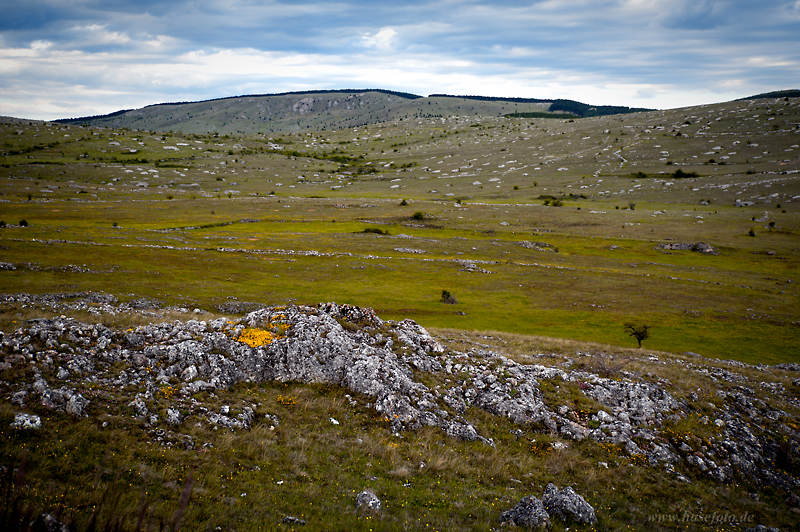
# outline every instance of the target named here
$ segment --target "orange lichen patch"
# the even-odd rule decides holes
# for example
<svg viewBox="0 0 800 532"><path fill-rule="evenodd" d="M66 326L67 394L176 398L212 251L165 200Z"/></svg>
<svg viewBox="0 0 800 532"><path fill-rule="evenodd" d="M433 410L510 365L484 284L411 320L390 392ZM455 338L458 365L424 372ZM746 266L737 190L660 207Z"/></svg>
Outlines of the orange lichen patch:
<svg viewBox="0 0 800 532"><path fill-rule="evenodd" d="M265 346L283 337L280 335L267 330L252 328L244 328L236 340L252 347Z"/></svg>

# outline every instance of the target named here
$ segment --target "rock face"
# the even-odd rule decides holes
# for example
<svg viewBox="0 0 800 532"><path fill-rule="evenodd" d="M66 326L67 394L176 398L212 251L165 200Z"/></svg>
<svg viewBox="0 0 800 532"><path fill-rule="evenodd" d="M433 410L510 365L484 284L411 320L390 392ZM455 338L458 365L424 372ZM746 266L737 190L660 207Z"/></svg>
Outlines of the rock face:
<svg viewBox="0 0 800 532"><path fill-rule="evenodd" d="M187 423L206 423L232 430L247 430L259 419L275 427L280 420L254 405L226 405L213 410L193 398L199 392L215 392L243 382L293 381L336 385L362 396L395 433L427 426L437 427L451 438L495 444L468 420L469 408L478 408L531 430L574 440L588 439L614 445L652 465L674 466L683 462L699 473L725 483L742 479L791 491L800 488L800 483L781 465L800 462L800 439L793 416L754 395L755 385L779 401L793 400L782 385L752 382L736 370L740 363L729 363L728 369L703 365L700 361L683 362L684 370L735 385L729 392L718 391L714 419L706 416L700 420L717 428L717 435L705 439L679 438L658 428L668 421L679 421L708 405L678 401L661 385L624 372L621 379L604 378L592 373L516 362L489 349L475 348L462 352L443 346L414 320L383 321L370 309L329 303L320 305L262 308L238 320L224 319L150 324L123 332L98 324L86 324L67 317L31 320L10 335L0 335L0 371L25 367L27 379L4 383L4 397L21 410L33 404L81 418L102 408L88 399L105 389L121 394L132 416L151 428L162 420L168 429L177 430ZM114 297L90 294L71 298L21 295L4 296L6 301L26 301L56 309L100 309L104 312L149 312L117 304ZM569 387L602 407L588 414L557 398L547 401L540 388L543 381ZM160 407L155 394L182 399L184 406ZM438 384L427 386L424 374L435 374ZM557 491L548 500L574 499Z"/></svg>

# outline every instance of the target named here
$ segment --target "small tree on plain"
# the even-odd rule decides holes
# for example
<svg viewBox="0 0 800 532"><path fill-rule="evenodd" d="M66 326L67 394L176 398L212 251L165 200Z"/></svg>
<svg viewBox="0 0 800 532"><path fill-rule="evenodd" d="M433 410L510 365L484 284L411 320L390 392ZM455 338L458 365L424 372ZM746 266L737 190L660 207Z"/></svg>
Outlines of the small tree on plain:
<svg viewBox="0 0 800 532"><path fill-rule="evenodd" d="M646 339L650 336L649 332L650 326L644 324L626 323L624 325L624 329L627 334L637 339L638 343L638 347L641 348L642 341Z"/></svg>

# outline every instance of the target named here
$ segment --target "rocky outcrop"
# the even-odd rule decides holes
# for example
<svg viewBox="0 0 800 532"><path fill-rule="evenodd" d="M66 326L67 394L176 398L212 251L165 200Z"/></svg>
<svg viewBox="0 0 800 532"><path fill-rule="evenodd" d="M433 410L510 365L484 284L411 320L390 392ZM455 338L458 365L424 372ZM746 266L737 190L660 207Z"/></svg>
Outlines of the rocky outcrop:
<svg viewBox="0 0 800 532"><path fill-rule="evenodd" d="M542 503L551 516L556 516L565 521L572 521L582 524L595 524L597 520L594 509L581 495L577 494L571 486L560 490L553 484L551 483L546 486L542 499Z"/></svg>
<svg viewBox="0 0 800 532"><path fill-rule="evenodd" d="M551 528L551 518L558 518L566 523L574 522L580 524L595 524L597 520L594 509L581 495L577 494L571 486L560 490L550 482L545 489L541 499L531 496L525 497L514 507L503 512L500 517L501 525L510 524L531 529Z"/></svg>
<svg viewBox="0 0 800 532"><path fill-rule="evenodd" d="M239 319L155 323L124 331L67 318L31 320L9 335L0 335L0 370L29 376L3 385L3 398L22 411L31 404L81 418L100 411L92 398L106 388L122 395L131 415L153 430L162 430L165 443L180 440L166 437L190 421L235 430L247 430L259 420L276 427L280 419L249 404L210 407L194 397L200 392L214 392L245 382L293 381L337 385L358 396L396 433L426 426L437 427L451 438L494 445L494 441L475 427L469 418L470 409L478 408L535 432L545 432L571 440L587 439L609 444L652 465L661 465L684 481L691 481L675 467L725 483L744 480L793 492L800 484L787 470L800 462L800 439L794 418L774 405L779 401L797 401L777 382L752 382L740 372L741 362L708 366L696 359L682 363L683 369L729 384L728 392L718 391L714 415L698 416L700 423L714 427L713 434L702 439L660 430L666 424L680 421L704 408L694 393L688 402L676 400L661 381L655 382L624 372L612 379L569 368L520 363L482 346L462 352L445 347L413 320L383 321L371 309L329 303L320 305L261 308ZM18 295L4 297L9 301L100 309L116 312L144 312L117 304L114 297L86 293L55 297ZM545 400L542 382L569 387L595 404L591 412L579 411L571 401ZM183 408L154 400L174 395L185 402ZM758 399L755 389L775 397L775 403ZM13 370L17 367L29 368L22 373Z"/></svg>
<svg viewBox="0 0 800 532"><path fill-rule="evenodd" d="M718 255L717 250L712 246L702 242L696 243L666 243L657 245L654 249L667 250L688 250L702 253L710 255Z"/></svg>
<svg viewBox="0 0 800 532"><path fill-rule="evenodd" d="M509 524L530 529L549 529L551 525L550 517L541 500L533 496L530 496L522 498L517 505L510 509L503 512L500 517L500 526Z"/></svg>

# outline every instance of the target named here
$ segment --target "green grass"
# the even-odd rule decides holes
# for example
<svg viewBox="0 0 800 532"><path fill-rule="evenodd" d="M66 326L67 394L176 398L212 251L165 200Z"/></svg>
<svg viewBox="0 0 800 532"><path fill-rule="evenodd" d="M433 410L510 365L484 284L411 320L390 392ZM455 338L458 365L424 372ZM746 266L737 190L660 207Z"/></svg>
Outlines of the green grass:
<svg viewBox="0 0 800 532"><path fill-rule="evenodd" d="M350 406L341 389L324 386L277 384L239 385L214 397L202 396L203 403L229 404L234 412L246 405L254 405L259 419L250 431L212 430L206 422L196 428L187 399L180 400L188 416L181 428L158 433L130 417L130 410L114 393L84 391L91 400L90 419L80 421L31 406L44 417L41 431L19 432L8 428L14 412L7 406L0 407L0 458L6 467L26 456L21 497L46 511L62 506L62 516L76 519L80 531L95 510L101 524L113 515L130 529L136 521L143 488L153 522L172 520L182 491L190 475L195 484L181 524L185 530L232 527L238 530L277 530L285 516L306 520L304 530L359 529L403 530L416 529L495 528L500 513L528 494L540 495L547 482L572 486L594 506L600 519L594 530L619 530L658 514L705 513L748 510L758 521L791 528L792 516L772 504L778 495L765 492L759 504L746 496L746 487L719 485L704 477L692 476L692 484L684 484L654 467L630 467L630 458L617 447L588 441L568 443L563 450L553 450L549 444L560 439L526 427L521 438L510 433L513 425L479 410L467 413L481 434L494 438L498 446L452 441L434 428L394 435L366 404L369 398L356 396L358 406ZM383 509L375 515L355 511L355 495L363 489L372 489L382 501ZM575 392L575 409L595 413L598 405ZM692 424L682 423L671 429L676 439L691 437ZM653 530L680 530L686 525L679 522L655 524ZM166 394L158 393L155 399L166 409ZM264 414L277 415L281 422L276 426ZM554 531L569 525L554 521ZM699 530L719 530L710 526Z"/></svg>

